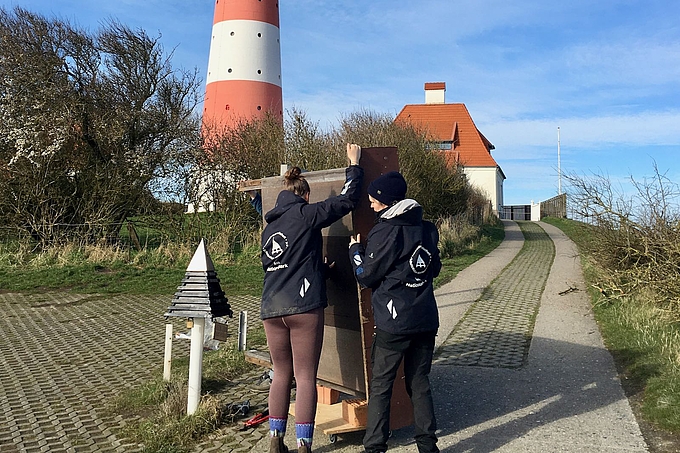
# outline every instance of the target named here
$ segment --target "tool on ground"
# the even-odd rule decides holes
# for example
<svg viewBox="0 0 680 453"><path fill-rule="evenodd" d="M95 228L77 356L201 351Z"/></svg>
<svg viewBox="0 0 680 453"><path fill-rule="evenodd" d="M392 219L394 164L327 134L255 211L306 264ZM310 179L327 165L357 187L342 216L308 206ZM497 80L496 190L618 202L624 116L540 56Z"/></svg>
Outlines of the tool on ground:
<svg viewBox="0 0 680 453"><path fill-rule="evenodd" d="M242 430L246 430L257 426L269 419L269 414L268 410L266 410L257 414L245 422Z"/></svg>
<svg viewBox="0 0 680 453"><path fill-rule="evenodd" d="M241 403L230 403L227 407L227 412L231 415L235 416L239 415L246 416L250 409L250 400L247 400Z"/></svg>

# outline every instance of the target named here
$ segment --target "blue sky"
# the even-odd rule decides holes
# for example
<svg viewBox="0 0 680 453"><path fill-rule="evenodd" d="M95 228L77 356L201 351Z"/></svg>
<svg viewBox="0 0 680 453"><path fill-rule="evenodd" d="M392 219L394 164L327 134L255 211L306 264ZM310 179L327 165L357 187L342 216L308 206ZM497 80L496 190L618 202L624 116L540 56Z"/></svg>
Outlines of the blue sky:
<svg viewBox="0 0 680 453"><path fill-rule="evenodd" d="M383 0L280 0L282 63L284 107L303 110L323 128L337 123L338 117L361 109L396 115L405 104L424 103L424 82L447 82L446 102L461 102L467 106L479 130L496 146L492 154L505 173L505 204L522 204L548 199L558 193L557 127L560 128L561 172L581 175L604 174L625 193L629 176L639 180L653 176L655 165L674 182L680 179L680 2L664 0L513 0L421 0L417 1ZM56 16L93 30L106 18L115 18L128 25L145 29L150 35L162 34L161 42L167 50L175 47L174 66L197 67L205 80L214 7L214 0L124 0L104 1L82 0L0 0L4 7L20 6L47 16ZM562 178L562 191L568 189Z"/></svg>

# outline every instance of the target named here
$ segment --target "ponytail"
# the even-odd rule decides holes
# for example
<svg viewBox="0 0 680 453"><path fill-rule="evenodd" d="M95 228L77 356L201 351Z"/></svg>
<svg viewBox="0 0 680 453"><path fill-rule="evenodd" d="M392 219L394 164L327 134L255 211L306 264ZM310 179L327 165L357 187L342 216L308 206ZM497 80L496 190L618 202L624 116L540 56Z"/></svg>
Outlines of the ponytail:
<svg viewBox="0 0 680 453"><path fill-rule="evenodd" d="M284 185L285 189L290 191L294 193L299 196L303 197L310 192L310 188L308 183L305 178L301 175L302 171L299 167L296 166L291 168L285 173L284 178Z"/></svg>

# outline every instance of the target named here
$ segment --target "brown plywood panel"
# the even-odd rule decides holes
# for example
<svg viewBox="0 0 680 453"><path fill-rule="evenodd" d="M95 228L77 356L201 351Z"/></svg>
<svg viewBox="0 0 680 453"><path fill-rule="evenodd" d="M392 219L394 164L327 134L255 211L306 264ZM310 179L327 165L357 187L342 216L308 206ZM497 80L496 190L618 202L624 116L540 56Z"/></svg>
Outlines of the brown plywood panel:
<svg viewBox="0 0 680 453"><path fill-rule="evenodd" d="M337 195L342 189L345 178L345 168L333 169L308 172L304 172L303 175L310 185L310 203L322 201L331 196ZM281 175L258 179L242 181L239 187L239 191L261 190L262 200L262 210L263 214L273 209L278 195L283 188L285 178ZM347 224L350 220L346 220L348 215L342 221Z"/></svg>
<svg viewBox="0 0 680 453"><path fill-rule="evenodd" d="M364 369L361 357L362 346L361 337L358 331L344 329L326 325L324 332L324 340L319 368L317 375L318 379L327 383L332 387L352 395L365 397L366 393L364 383Z"/></svg>

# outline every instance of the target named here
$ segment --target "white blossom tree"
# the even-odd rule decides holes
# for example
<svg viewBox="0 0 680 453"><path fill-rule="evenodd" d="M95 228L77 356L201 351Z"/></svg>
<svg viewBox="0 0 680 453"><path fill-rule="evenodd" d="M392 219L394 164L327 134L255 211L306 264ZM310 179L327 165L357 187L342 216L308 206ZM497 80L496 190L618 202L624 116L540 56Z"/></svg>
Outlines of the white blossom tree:
<svg viewBox="0 0 680 453"><path fill-rule="evenodd" d="M0 9L0 175L0 214L6 223L28 232L43 243L78 238L94 240L117 232L126 217L138 213L142 204L152 198L150 185L181 162L189 162L200 141L200 120L194 112L199 100L200 81L195 73L174 69L158 38L151 38L142 30L135 30L111 20L95 33L89 33L63 20L46 18L17 7L12 10Z"/></svg>

